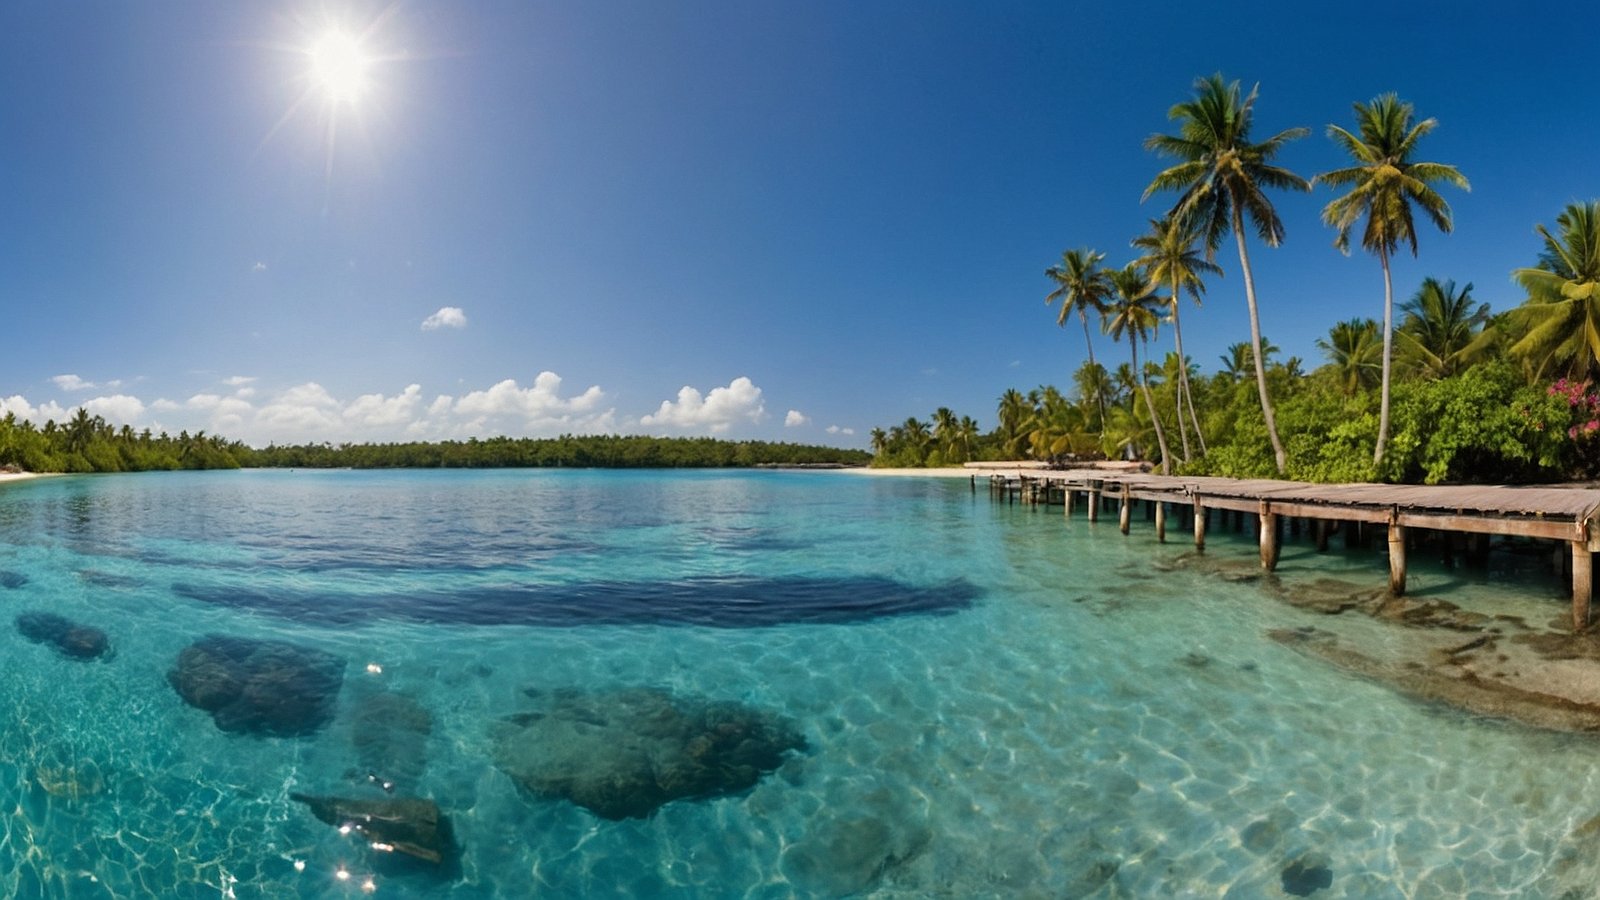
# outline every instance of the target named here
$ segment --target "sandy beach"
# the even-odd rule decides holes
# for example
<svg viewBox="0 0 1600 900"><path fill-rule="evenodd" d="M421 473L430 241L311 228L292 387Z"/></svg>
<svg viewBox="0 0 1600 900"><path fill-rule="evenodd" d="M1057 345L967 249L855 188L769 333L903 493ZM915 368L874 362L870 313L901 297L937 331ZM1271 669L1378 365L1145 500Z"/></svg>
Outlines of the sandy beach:
<svg viewBox="0 0 1600 900"><path fill-rule="evenodd" d="M52 473L14 472L0 472L0 484L17 481L21 481L44 477Z"/></svg>

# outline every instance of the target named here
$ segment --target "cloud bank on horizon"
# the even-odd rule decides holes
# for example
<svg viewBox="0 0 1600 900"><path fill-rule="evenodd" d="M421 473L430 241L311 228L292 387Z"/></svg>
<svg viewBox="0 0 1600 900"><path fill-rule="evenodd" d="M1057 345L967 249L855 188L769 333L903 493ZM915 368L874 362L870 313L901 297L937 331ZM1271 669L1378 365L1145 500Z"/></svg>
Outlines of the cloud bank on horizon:
<svg viewBox="0 0 1600 900"><path fill-rule="evenodd" d="M456 396L442 393L426 400L422 384L410 383L392 395L375 391L343 400L313 380L262 394L255 376L236 375L215 381L217 389L201 391L179 401L163 397L147 402L130 394L114 393L83 400L64 398L34 403L21 393L0 398L0 416L11 415L38 425L68 420L79 407L116 425L168 433L203 430L248 444L436 440L499 436L551 437L563 434L651 433L664 434L707 433L721 435L742 424L758 424L767 418L762 390L746 375L704 393L687 384L648 415L622 415L599 384L576 393L562 392L563 378L546 369L525 387L512 378ZM50 379L64 394L123 384L120 380L96 384L72 374ZM810 418L791 408L785 417L786 428L810 426ZM854 435L854 430L833 425L823 430L830 435Z"/></svg>

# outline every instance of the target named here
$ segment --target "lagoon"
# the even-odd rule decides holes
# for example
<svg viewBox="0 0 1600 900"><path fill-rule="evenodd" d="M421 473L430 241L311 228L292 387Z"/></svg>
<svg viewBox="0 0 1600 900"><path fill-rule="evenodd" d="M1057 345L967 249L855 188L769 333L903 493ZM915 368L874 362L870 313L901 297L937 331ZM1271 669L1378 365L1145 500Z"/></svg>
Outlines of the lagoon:
<svg viewBox="0 0 1600 900"><path fill-rule="evenodd" d="M833 472L249 471L49 479L0 487L0 652L7 661L0 740L0 892L10 896L346 896L975 897L1319 896L1324 897L1588 896L1600 873L1591 737L1545 732L1416 702L1303 656L1267 637L1271 631L1329 624L1263 588L1182 563L1188 549L972 495L965 481L859 478ZM670 731L688 721L692 757L729 731L771 738L772 757L741 757L742 781L616 805L530 780L514 742L556 720L572 735L637 722L639 734ZM196 645L304 652L316 673L298 689L338 675L325 702L195 706L173 674ZM1540 620L1562 615L1564 585L1539 567L1508 556L1482 574L1417 565L1411 593ZM453 834L440 862L373 848L359 827L342 833L297 796L432 800ZM1382 557L1360 551L1320 555L1291 542L1279 562L1280 579L1381 581ZM112 652L87 662L11 628L17 616L44 612L104 631ZM1249 536L1212 535L1208 558L1252 560ZM1339 626L1367 642L1403 641L1405 633L1364 621Z"/></svg>

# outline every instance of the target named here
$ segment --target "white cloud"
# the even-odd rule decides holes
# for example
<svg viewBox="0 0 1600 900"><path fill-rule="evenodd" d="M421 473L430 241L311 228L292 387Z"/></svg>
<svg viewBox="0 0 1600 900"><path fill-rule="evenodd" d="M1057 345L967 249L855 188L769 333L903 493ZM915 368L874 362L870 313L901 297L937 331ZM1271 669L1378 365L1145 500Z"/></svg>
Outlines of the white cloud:
<svg viewBox="0 0 1600 900"><path fill-rule="evenodd" d="M335 439L339 436L340 406L337 400L316 382L308 382L282 391L268 404L256 412L255 421L271 440L289 440Z"/></svg>
<svg viewBox="0 0 1600 900"><path fill-rule="evenodd" d="M389 399L380 393L361 395L343 410L343 417L346 421L357 425L370 427L403 425L411 422L420 401L420 384L410 384L401 394Z"/></svg>
<svg viewBox="0 0 1600 900"><path fill-rule="evenodd" d="M467 325L467 318L463 310L459 307L447 306L441 308L422 322L421 329L425 331L435 330L444 327L460 329Z"/></svg>
<svg viewBox="0 0 1600 900"><path fill-rule="evenodd" d="M691 386L681 388L675 401L663 401L657 411L640 419L640 424L646 426L665 425L683 428L707 427L713 433L725 432L735 421L746 420L758 423L765 415L761 389L755 386L748 377L741 376L733 380L728 386L714 388L705 396Z"/></svg>
<svg viewBox="0 0 1600 900"><path fill-rule="evenodd" d="M232 387L242 387L254 382L258 379L253 376L246 376L236 375L222 380L222 384Z"/></svg>
<svg viewBox="0 0 1600 900"><path fill-rule="evenodd" d="M72 392L94 389L97 384L85 380L74 374L64 374L52 377L51 380L60 390Z"/></svg>
<svg viewBox="0 0 1600 900"><path fill-rule="evenodd" d="M263 261L256 261L252 267L251 271L255 273L266 271L268 267Z"/></svg>
<svg viewBox="0 0 1600 900"><path fill-rule="evenodd" d="M784 422L785 427L797 427L809 424L809 418L797 410L792 409L787 412Z"/></svg>
<svg viewBox="0 0 1600 900"><path fill-rule="evenodd" d="M156 411L165 412L177 410L183 408L180 404L165 398L159 398L150 404L150 409Z"/></svg>
<svg viewBox="0 0 1600 900"><path fill-rule="evenodd" d="M145 405L136 397L120 394L97 397L81 404L92 415L97 415L106 419L109 423L117 425L136 423L145 413Z"/></svg>
<svg viewBox="0 0 1600 900"><path fill-rule="evenodd" d="M37 425L41 420L36 418L37 410L22 395L13 395L0 400L0 417L10 414L21 420L34 421Z"/></svg>
<svg viewBox="0 0 1600 900"><path fill-rule="evenodd" d="M509 431L507 423L517 423L517 431L555 434L561 430L592 432L612 429L612 411L598 411L606 396L598 386L592 386L573 398L560 397L561 378L553 372L543 371L536 377L532 386L522 389L514 379L506 379L485 390L470 392L456 400L450 408L451 416L457 420L455 431L478 434L495 431ZM430 409L438 409L445 398L440 397Z"/></svg>
<svg viewBox="0 0 1600 900"><path fill-rule="evenodd" d="M853 428L842 427L835 424L828 426L825 430L829 435L840 434L848 436L856 434Z"/></svg>

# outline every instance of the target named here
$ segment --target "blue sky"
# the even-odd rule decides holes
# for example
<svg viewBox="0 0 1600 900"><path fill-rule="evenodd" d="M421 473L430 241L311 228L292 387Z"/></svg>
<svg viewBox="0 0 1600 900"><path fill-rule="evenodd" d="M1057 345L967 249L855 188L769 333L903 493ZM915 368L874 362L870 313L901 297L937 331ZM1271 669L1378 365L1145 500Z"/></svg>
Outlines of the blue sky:
<svg viewBox="0 0 1600 900"><path fill-rule="evenodd" d="M1426 274L1468 283L1498 311L1521 301L1508 273L1536 259L1535 223L1550 223L1567 203L1600 197L1600 135L1591 82L1565 36L1596 33L1600 6L1547 3L1535 17L1494 4L1395 5L728 2L226 4L170 1L157 4L17 2L0 9L0 285L6 352L0 355L0 405L40 420L80 406L138 427L205 429L256 443L604 432L706 434L863 446L868 430L948 405L992 427L996 397L1007 388L1067 383L1085 355L1081 328L1057 329L1043 272L1067 247L1094 246L1116 264L1169 198L1139 199L1161 162L1140 147L1204 73L1260 83L1256 136L1303 124L1314 130L1280 161L1306 177L1342 164L1325 126L1351 123L1350 103L1393 90L1441 123L1419 155L1460 167L1473 192L1446 191L1457 221L1454 234L1422 233L1420 258L1395 260L1396 293L1403 300ZM1317 214L1331 193L1278 197L1288 239L1278 250L1252 246L1265 334L1287 354L1320 363L1313 341L1341 318L1381 315L1381 273L1370 256L1341 257ZM1236 257L1225 245L1203 309L1184 312L1186 350L1207 371L1248 332ZM332 27L363 37L368 87L355 101L333 101L311 81L311 46ZM1100 338L1096 353L1117 363L1126 349Z"/></svg>

